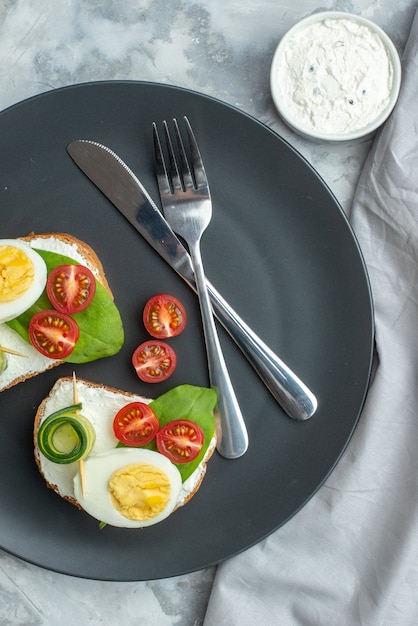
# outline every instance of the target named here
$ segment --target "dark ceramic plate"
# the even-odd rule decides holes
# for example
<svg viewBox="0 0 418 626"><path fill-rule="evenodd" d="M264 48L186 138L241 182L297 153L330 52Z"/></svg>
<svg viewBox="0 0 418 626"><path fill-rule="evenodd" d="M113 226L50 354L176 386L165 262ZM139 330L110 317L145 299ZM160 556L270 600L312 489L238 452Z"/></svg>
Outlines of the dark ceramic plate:
<svg viewBox="0 0 418 626"><path fill-rule="evenodd" d="M170 577L213 565L255 544L285 523L306 503L333 469L350 439L361 412L369 380L373 339L373 322L371 298L365 267L355 239L339 204L309 164L283 140L260 123L229 106L200 94L164 85L129 82L83 84L49 92L13 106L0 114L0 205L3 238L61 230L88 242L101 258L124 321L127 341L118 356L77 367L77 376L149 396L181 383L208 385L205 355L196 297L77 168L65 151L68 143L77 138L96 140L110 147L129 164L156 200L158 196L153 170L152 121L188 115L202 151L213 194L213 219L202 241L207 276L260 336L296 371L318 397L319 407L314 417L302 424L291 420L283 412L225 332L220 330L226 358L248 426L251 447L240 460L228 461L214 454L202 487L192 501L161 524L136 532L108 527L100 531L97 522L47 489L35 466L32 451L32 421L37 406L59 376L71 374L73 367L67 364L1 393L0 518L0 546L11 554L51 570L87 578L121 581ZM179 296L189 311L188 329L173 341L180 361L176 372L170 380L158 386L141 384L129 362L134 348L147 337L141 322L141 310L148 297L160 291Z"/></svg>

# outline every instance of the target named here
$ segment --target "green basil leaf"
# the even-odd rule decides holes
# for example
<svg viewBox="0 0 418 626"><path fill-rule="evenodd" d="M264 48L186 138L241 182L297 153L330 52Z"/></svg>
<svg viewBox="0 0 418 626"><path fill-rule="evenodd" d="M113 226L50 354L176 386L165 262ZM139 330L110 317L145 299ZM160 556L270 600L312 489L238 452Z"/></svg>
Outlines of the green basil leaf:
<svg viewBox="0 0 418 626"><path fill-rule="evenodd" d="M80 328L80 337L72 353L65 361L72 363L83 363L114 355L121 349L124 341L124 331L120 314L109 293L100 283L96 280L96 292L90 306L85 310L72 316ZM17 332L23 339L29 343L28 331L30 320L35 313L52 308L45 290L35 304L22 314L13 320L6 322L8 326ZM44 260L47 266L48 273L54 268L62 264L77 264L73 259L50 251L37 250Z"/></svg>
<svg viewBox="0 0 418 626"><path fill-rule="evenodd" d="M214 410L217 400L217 393L213 389L189 385L180 385L170 390L149 404L157 416L161 427L170 422L179 419L186 419L194 422L198 424L204 433L205 437L203 446L197 458L189 463L176 465L182 477L183 482L191 475L201 462L206 452L215 432L215 423ZM146 447L157 451L155 440Z"/></svg>

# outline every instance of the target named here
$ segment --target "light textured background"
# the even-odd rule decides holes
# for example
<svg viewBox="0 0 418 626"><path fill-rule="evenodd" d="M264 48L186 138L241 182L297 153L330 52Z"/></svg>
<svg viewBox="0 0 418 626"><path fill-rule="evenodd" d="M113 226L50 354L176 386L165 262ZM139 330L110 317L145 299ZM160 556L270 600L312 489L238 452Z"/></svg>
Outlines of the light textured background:
<svg viewBox="0 0 418 626"><path fill-rule="evenodd" d="M349 215L354 190L365 158L371 145L370 141L342 145L314 144L295 136L279 119L271 103L269 89L269 66L275 47L286 30L301 18L318 10L338 10L356 13L373 20L385 30L402 53L417 5L414 0L361 0L357 2L298 0L132 0L128 3L121 0L0 0L0 110L31 96L67 85L95 80L124 79L162 82L189 88L214 96L252 115L279 133L301 152L325 180ZM42 570L0 551L0 626L17 625L59 626L65 624L96 625L199 626L203 621L215 568L168 580L133 583L113 583L82 580Z"/></svg>

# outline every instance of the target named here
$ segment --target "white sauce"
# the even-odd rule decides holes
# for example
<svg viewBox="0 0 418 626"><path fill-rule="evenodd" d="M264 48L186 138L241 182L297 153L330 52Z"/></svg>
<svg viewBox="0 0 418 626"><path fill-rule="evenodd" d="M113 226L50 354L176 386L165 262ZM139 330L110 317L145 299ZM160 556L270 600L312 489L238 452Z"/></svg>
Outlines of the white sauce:
<svg viewBox="0 0 418 626"><path fill-rule="evenodd" d="M379 36L366 26L349 19L334 18L324 20L307 26L290 37L277 74L283 105L287 112L288 117L307 129L325 134L343 134L359 130L375 120L388 104L393 80L393 67L386 48Z"/></svg>

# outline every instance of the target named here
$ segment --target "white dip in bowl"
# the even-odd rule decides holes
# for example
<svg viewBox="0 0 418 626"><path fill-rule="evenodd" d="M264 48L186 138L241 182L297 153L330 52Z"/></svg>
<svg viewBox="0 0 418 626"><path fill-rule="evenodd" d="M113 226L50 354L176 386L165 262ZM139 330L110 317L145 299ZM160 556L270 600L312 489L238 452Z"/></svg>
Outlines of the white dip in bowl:
<svg viewBox="0 0 418 626"><path fill-rule="evenodd" d="M371 134L387 119L396 103L400 89L401 69L399 57L393 43L379 27L362 17L342 12L320 12L305 18L289 30L279 43L273 58L270 76L270 83L273 100L282 118L294 130L303 136L316 140L343 141L357 139Z"/></svg>

